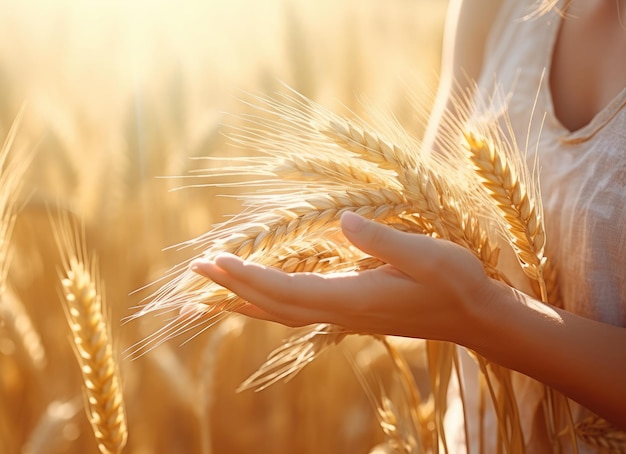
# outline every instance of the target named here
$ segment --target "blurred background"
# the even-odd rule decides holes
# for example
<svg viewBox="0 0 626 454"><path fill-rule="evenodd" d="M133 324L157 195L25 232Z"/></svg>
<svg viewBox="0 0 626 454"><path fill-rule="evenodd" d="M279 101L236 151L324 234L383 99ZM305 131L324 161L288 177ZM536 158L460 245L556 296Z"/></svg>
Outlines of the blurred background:
<svg viewBox="0 0 626 454"><path fill-rule="evenodd" d="M161 326L162 320L122 322L151 291L141 289L196 252L166 248L204 233L239 208L232 198L220 197L225 190L207 187L172 190L191 183L186 178L208 163L192 158L246 154L230 145L223 129L251 108L241 101L249 92L270 96L292 88L330 109L349 109L358 115L366 104L391 110L417 138L423 132L423 117L413 103L416 98L427 109L437 82L446 0L228 0L0 0L0 136L3 140L21 109L24 113L10 158L20 160L33 153L19 198L19 213L11 240L11 258L7 289L0 305L0 453L97 453L97 447L82 406L80 370L75 360L61 302L59 275L61 264L50 221L61 213L71 213L85 223L87 248L97 256L123 380L129 435L125 452L134 453L367 453L383 439L375 411L344 353L356 355L369 351L368 363L384 377L389 369L386 356L356 337L327 352L287 384L278 384L264 391L236 393L236 389L291 332L285 327L233 317L188 343L176 338L135 360L123 359L123 351ZM422 359L419 348L409 346L416 369Z"/></svg>

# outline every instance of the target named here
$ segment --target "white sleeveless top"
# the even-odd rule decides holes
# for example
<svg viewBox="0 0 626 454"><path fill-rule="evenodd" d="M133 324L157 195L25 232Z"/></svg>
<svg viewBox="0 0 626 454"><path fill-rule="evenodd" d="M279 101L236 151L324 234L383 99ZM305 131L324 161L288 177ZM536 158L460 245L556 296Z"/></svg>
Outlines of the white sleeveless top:
<svg viewBox="0 0 626 454"><path fill-rule="evenodd" d="M523 20L533 6L531 1L505 0L489 38L479 87L484 96L493 90L495 80L510 97L508 111L519 145L525 144L533 109L533 121L530 125L529 160L534 158L532 152L537 148L548 245L547 255L551 257L558 270L558 278L565 308L582 316L626 327L626 88L586 126L574 132L567 131L555 115L549 85L549 68L558 31L562 18L556 10L541 17Z"/></svg>
<svg viewBox="0 0 626 454"><path fill-rule="evenodd" d="M537 151L547 239L546 252L557 269L562 300L566 309L579 315L615 325L626 327L626 88L586 126L573 132L566 129L555 115L549 84L549 69L562 16L555 10L539 17L523 19L531 11L535 2L531 0L504 0L487 42L482 73L478 85L482 99L488 99L497 85L509 96L507 100L508 112L518 144L523 149L528 141L529 163L533 160ZM537 391L530 379L519 375L521 412L523 417L532 420L538 402ZM527 426L526 439L533 452L549 452L549 445ZM464 361L467 394L471 393L475 368L470 358ZM457 426L450 435L454 441L451 452L463 452L464 437ZM470 452L479 452L472 434L477 426L470 413ZM459 401L449 409L448 424L459 418ZM585 416L584 410L573 404L575 421ZM580 453L596 452L580 443ZM495 440L496 425L489 428Z"/></svg>

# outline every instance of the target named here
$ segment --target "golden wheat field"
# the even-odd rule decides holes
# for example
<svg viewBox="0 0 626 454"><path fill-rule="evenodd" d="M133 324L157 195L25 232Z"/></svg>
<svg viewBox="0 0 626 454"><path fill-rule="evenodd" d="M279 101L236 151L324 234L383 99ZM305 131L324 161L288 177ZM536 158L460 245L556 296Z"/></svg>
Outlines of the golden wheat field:
<svg viewBox="0 0 626 454"><path fill-rule="evenodd" d="M292 89L332 110L341 109L360 114L365 104L389 108L406 128L419 137L424 123L412 102L417 97L427 106L438 74L445 0L317 0L216 1L184 0L81 1L77 0L0 0L0 137L7 140L0 184L2 298L0 302L0 453L92 453L103 452L158 453L368 453L385 438L371 389L396 389L397 374L385 349L402 349L422 391L426 392L423 345L418 342L399 343L394 347L355 336L330 349L290 381L278 383L259 392L236 390L291 333L290 329L233 315L205 332L188 331L130 359L127 351L163 326L167 319L148 316L130 320L171 269L198 252L178 247L239 210L235 188L204 186L203 171L212 164L205 156L235 157L250 152L233 146L224 130L254 108L245 102L249 93L268 97ZM82 392L110 375L118 378L95 390L114 403L105 405ZM82 313L81 303L97 299L100 313ZM98 364L76 361L89 355L97 358Z"/></svg>

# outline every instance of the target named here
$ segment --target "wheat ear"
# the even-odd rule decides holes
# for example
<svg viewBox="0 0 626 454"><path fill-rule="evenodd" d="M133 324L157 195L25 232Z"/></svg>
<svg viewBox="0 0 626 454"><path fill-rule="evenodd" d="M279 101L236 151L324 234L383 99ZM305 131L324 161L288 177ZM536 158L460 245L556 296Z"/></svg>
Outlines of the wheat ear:
<svg viewBox="0 0 626 454"><path fill-rule="evenodd" d="M6 283L11 257L10 248L11 238L17 216L19 195L23 184L25 173L32 159L32 153L28 152L17 159L10 157L14 144L24 113L23 107L14 120L0 150L0 321L7 321L9 325L13 327L17 336L21 341L35 368L41 371L46 363L45 349L40 336L34 326L26 308L14 293L8 288Z"/></svg>
<svg viewBox="0 0 626 454"><path fill-rule="evenodd" d="M305 334L299 333L284 341L282 345L271 353L263 365L239 386L238 391L252 389L260 391L279 381L288 381L330 346L338 344L348 334L355 334L337 326L328 324L318 324L305 329Z"/></svg>
<svg viewBox="0 0 626 454"><path fill-rule="evenodd" d="M18 159L11 159L9 156L11 153L23 115L23 108L14 121L0 150L0 293L5 291L6 280L10 259L9 245L16 218L18 196L24 180L23 178L30 163L32 158L32 153L27 153Z"/></svg>
<svg viewBox="0 0 626 454"><path fill-rule="evenodd" d="M46 349L39 333L35 327L31 318L24 304L9 287L0 297L0 319L14 330L16 338L20 341L24 349L34 368L39 371L45 368L47 361Z"/></svg>
<svg viewBox="0 0 626 454"><path fill-rule="evenodd" d="M378 341L374 346L380 342L391 359L394 371L400 383L397 393L392 400L392 393L388 392L389 387L378 376L371 364L372 360L371 352L367 350L361 351L355 356L346 352L346 357L372 406L375 408L378 421L384 435L384 441L373 448L369 453L394 452L424 452L422 428L426 428L426 423L420 414L421 402L421 397L409 366L400 351L384 336L372 336L372 340Z"/></svg>
<svg viewBox="0 0 626 454"><path fill-rule="evenodd" d="M132 347L126 352L128 356L137 357L179 335L193 331L200 330L195 336L219 322L230 312L246 303L236 295L212 282L208 282L191 272L186 272L178 277L177 285L171 288L167 288L153 301L155 305L145 309L157 313L167 313L178 310L179 315L158 331L150 335ZM361 253L338 245L322 238L311 243L301 240L294 243L282 244L269 242L266 249L260 249L253 253L253 259L260 263L278 268L288 272L316 272L349 271L380 266L381 262L363 257ZM298 372L308 362L296 363L284 377ZM398 228L407 228L398 221ZM234 244L240 244L238 239Z"/></svg>
<svg viewBox="0 0 626 454"><path fill-rule="evenodd" d="M25 454L33 454L47 452L56 452L61 451L60 445L62 445L64 428L80 414L81 410L81 396L77 395L65 401L55 400L49 403L45 411L40 417L24 443L22 453Z"/></svg>
<svg viewBox="0 0 626 454"><path fill-rule="evenodd" d="M543 224L543 214L541 208L541 204L536 202L538 195L521 180L516 171L497 149L493 142L484 137L480 137L477 133L470 131L464 134L470 159L473 164L476 175L480 177L482 185L490 197L505 223L508 239L515 252L521 266L527 276L541 284L541 299L547 303L547 293L543 279L543 271L546 260L544 253L546 236Z"/></svg>
<svg viewBox="0 0 626 454"><path fill-rule="evenodd" d="M95 436L99 450L104 454L120 453L126 444L128 434L119 368L114 355L110 331L105 314L103 298L99 290L100 285L95 261L88 259L84 249L84 237L76 233L70 234L71 227L67 226L57 230L59 247L64 258L64 266L65 276L62 280L65 313L70 327L76 357L81 369L83 380L86 412Z"/></svg>
<svg viewBox="0 0 626 454"><path fill-rule="evenodd" d="M590 415L582 421L576 426L576 433L579 438L589 445L600 450L607 453L614 454L622 453L626 452L626 432L619 430L602 418L596 415Z"/></svg>

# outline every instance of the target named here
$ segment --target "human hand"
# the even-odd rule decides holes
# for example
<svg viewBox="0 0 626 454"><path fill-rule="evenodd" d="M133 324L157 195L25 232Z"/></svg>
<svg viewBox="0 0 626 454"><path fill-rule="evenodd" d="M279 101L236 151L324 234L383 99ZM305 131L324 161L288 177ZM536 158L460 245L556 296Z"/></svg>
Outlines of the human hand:
<svg viewBox="0 0 626 454"><path fill-rule="evenodd" d="M332 323L353 331L454 341L461 344L473 318L481 306L488 303L494 283L487 277L479 260L467 250L451 242L423 235L403 232L363 218L351 212L345 212L341 220L342 232L357 248L387 263L375 269L341 274L290 273L244 261L231 254L218 255L213 261L197 260L190 265L192 270L231 290L249 303L237 311L255 318L278 322L290 326L300 326L315 323Z"/></svg>

